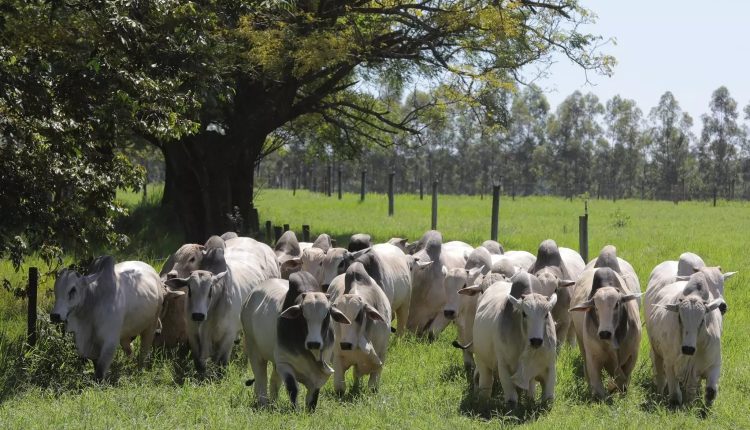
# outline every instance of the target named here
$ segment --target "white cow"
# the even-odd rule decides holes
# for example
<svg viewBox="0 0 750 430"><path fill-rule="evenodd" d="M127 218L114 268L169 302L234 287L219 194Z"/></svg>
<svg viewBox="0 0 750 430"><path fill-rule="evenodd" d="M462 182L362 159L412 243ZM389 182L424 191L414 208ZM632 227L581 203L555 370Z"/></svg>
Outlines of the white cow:
<svg viewBox="0 0 750 430"><path fill-rule="evenodd" d="M334 370L329 365L333 353L334 335L332 321L345 324L350 322L340 310L333 308L325 294L317 291L319 286L310 273L302 271L291 274L289 280L273 279L265 281L254 289L242 308L242 323L245 336L244 352L253 370L256 397L261 405L268 403L267 391L268 386L267 365L269 361L275 366L271 376L271 400L277 399L280 382L284 382L292 403L296 407L299 382L307 387L306 405L308 410L314 410L317 404L319 392Z"/></svg>
<svg viewBox="0 0 750 430"><path fill-rule="evenodd" d="M642 293L629 290L623 277L610 267L603 265L615 261L614 247L605 247L601 254L606 254L599 267L593 267L584 271L577 281L572 301L573 321L577 340L585 365L585 375L590 388L600 400L606 397L607 393L602 383L601 372L604 368L615 380L616 387L622 391L627 389L632 371L637 361L641 335L640 315L637 301Z"/></svg>
<svg viewBox="0 0 750 430"><path fill-rule="evenodd" d="M167 279L166 284L173 289L181 289L187 287L188 295L185 311L188 337L196 369L201 373L205 371L205 365L208 358L221 365L227 365L233 344L241 329L240 314L243 303L255 286L269 278L268 272L258 264L252 251L242 248L227 248L226 252L218 248L211 256L209 267L223 267L224 271L212 270L194 270L188 277Z"/></svg>
<svg viewBox="0 0 750 430"><path fill-rule="evenodd" d="M277 278L281 276L274 252L268 245L248 237L232 237L225 232L225 236L230 237L226 241L220 242L216 236L212 236L205 245L191 244L185 244L169 257L160 274L162 280L166 283L169 278L187 278L195 270L207 270L214 274L218 274L226 270L226 266L223 255L228 249L241 249L245 251L246 262L251 265L259 272L262 279ZM163 325L162 333L157 339L157 343L170 347L183 343L188 343L187 326L188 317L185 313L187 296L168 296L165 300L161 318Z"/></svg>
<svg viewBox="0 0 750 430"><path fill-rule="evenodd" d="M651 346L651 355L658 393L662 393L667 385L671 402L681 404L683 400L681 385L691 394L699 389L701 380L706 379L705 398L706 404L710 406L716 398L721 367L721 348L722 318L719 308L724 300L711 294L709 286L710 282L706 273L702 270L690 276L689 281L678 281L662 287L652 303L646 319L646 324Z"/></svg>
<svg viewBox="0 0 750 430"><path fill-rule="evenodd" d="M543 387L542 401L548 401L554 398L556 346L554 323L550 315L557 298L554 294L549 298L531 291L539 287L539 281L533 275L523 272L514 276L511 283L503 282L497 283L486 290L479 300L473 331L474 345L474 354L478 379L476 390L479 397L485 400L489 398L494 380L493 374L497 374L503 389L504 399L511 408L516 406L518 399L517 387L527 391L530 399L534 399L536 382L539 381Z"/></svg>
<svg viewBox="0 0 750 430"><path fill-rule="evenodd" d="M448 300L444 284L446 272L442 269L463 269L466 263L466 257L473 249L470 245L456 240L442 244L442 235L438 232L433 230L425 233L416 246L416 251L413 256L416 263L412 266L412 299L407 328L419 335L427 335L429 340L435 339L450 322L443 313L443 308Z"/></svg>
<svg viewBox="0 0 750 430"><path fill-rule="evenodd" d="M496 254L491 254L491 259L493 267L501 267L509 263L514 268L516 272L521 271L527 271L534 264L536 257L532 254L526 251L511 250L500 255Z"/></svg>
<svg viewBox="0 0 750 430"><path fill-rule="evenodd" d="M349 367L354 366L354 374L355 386L359 385L359 380L362 375L369 375L368 386L373 390L377 389L389 342L391 311L389 302L385 294L369 275L361 263L355 261L347 270L345 274L337 277L327 290L334 307L345 315L351 324L333 323L336 341L333 358L334 370L334 389L339 394L345 393L345 374Z"/></svg>
<svg viewBox="0 0 750 430"><path fill-rule="evenodd" d="M105 378L119 343L128 356L132 353L131 340L137 336L141 337L141 347L138 359L139 365L143 365L150 353L152 342L159 325L158 319L165 292L158 274L150 265L139 261L127 261L116 264L112 256L102 256L92 265L93 273L84 277L72 270L64 269L59 273L54 286L55 302L50 318L54 323L66 322L66 331L74 334L76 347L80 356L92 360L95 365L95 379L100 380Z"/></svg>

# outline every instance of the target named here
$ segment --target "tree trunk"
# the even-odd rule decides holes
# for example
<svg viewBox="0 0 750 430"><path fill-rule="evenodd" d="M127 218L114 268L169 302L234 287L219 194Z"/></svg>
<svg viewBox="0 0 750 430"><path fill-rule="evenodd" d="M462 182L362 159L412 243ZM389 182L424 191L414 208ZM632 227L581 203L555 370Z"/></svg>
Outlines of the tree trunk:
<svg viewBox="0 0 750 430"><path fill-rule="evenodd" d="M230 134L225 136L211 132L204 132L177 142L168 143L163 147L167 169L165 196L171 199L184 233L186 242L203 243L210 235L239 230L243 234L253 234L258 231L257 216L253 210L253 194L254 166L266 136L251 139L246 136L239 138Z"/></svg>

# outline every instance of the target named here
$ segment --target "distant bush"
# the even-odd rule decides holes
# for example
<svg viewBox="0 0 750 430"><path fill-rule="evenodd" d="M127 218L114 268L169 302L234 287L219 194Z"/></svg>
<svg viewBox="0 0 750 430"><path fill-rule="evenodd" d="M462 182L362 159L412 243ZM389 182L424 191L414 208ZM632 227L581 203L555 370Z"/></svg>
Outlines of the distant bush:
<svg viewBox="0 0 750 430"><path fill-rule="evenodd" d="M626 214L621 208L616 208L615 212L610 215L611 221L611 226L615 228L625 228L629 224L631 219L630 215Z"/></svg>

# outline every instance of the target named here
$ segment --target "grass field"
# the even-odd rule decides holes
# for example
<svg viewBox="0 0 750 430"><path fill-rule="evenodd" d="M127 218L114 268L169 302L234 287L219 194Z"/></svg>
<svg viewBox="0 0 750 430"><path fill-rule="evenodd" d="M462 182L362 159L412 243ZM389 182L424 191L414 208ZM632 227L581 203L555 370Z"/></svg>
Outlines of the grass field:
<svg viewBox="0 0 750 430"><path fill-rule="evenodd" d="M456 333L451 326L431 345L410 337L392 340L379 393L362 392L339 399L333 393L331 383L325 386L316 413L292 412L284 391L278 404L268 409L255 408L253 391L243 385L250 373L239 357L232 362L224 376L201 381L195 375L189 360L158 350L150 370L140 371L119 351L113 370L113 383L101 386L92 383L92 368L75 360L72 343L61 340L53 328L47 332L38 349L21 353L14 339L23 332L25 303L2 290L0 296L0 384L0 428L307 428L316 427L351 428L467 428L523 425L538 428L750 428L750 344L744 337L750 327L747 255L743 241L750 228L750 204L722 202L715 208L704 202L682 202L590 201L590 258L605 244L616 244L620 256L630 261L639 275L643 289L653 266L688 250L701 254L708 264L740 273L727 283L726 296L730 309L726 316L723 343L724 362L717 401L707 414L699 404L677 409L669 408L661 397L654 395L646 334L629 392L605 402L593 401L582 378L582 362L576 349L565 346L558 359L556 398L550 409L527 405L514 412L504 410L499 392L488 406L475 403L462 372L460 352L449 346ZM356 195L345 195L343 200L299 191L296 196L285 190L264 190L256 201L263 221L270 219L277 225L288 223L300 234L302 224L310 224L313 236L326 231L344 244L351 233L368 232L379 242L395 236L417 239L430 225L430 200L408 195L396 195L396 215L387 218L387 198L382 195L369 195L363 204ZM502 199L500 214L500 242L508 249L523 249L534 252L540 241L552 237L562 246L578 249L578 217L583 211L583 201L542 197ZM446 240L461 240L477 245L489 237L491 200L476 197L440 196L438 227ZM124 224L136 239L118 258L141 258L156 264L179 244L168 216L148 205L134 209L133 219ZM0 268L15 283L23 283L23 275L10 274L10 266L3 262ZM42 292L39 306L47 313L54 299ZM141 198L123 193L121 199L134 206ZM52 288L49 279L41 287Z"/></svg>

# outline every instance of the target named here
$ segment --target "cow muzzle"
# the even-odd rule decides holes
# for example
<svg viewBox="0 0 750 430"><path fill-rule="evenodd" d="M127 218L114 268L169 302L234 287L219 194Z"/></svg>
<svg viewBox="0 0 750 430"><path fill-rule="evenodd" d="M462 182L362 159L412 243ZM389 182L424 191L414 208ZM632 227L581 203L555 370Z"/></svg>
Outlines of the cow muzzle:
<svg viewBox="0 0 750 430"><path fill-rule="evenodd" d="M206 315L203 313L192 313L192 320L198 322L204 321L206 319Z"/></svg>
<svg viewBox="0 0 750 430"><path fill-rule="evenodd" d="M320 342L307 342L306 344L306 348L309 350L319 350L321 345Z"/></svg>
<svg viewBox="0 0 750 430"><path fill-rule="evenodd" d="M608 331L604 330L606 331L601 331L598 333L601 340L608 340L612 338L612 334L611 331Z"/></svg>
<svg viewBox="0 0 750 430"><path fill-rule="evenodd" d="M456 312L453 310L444 310L444 315L448 320L452 320L455 319L456 315Z"/></svg>
<svg viewBox="0 0 750 430"><path fill-rule="evenodd" d="M58 313L52 313L51 312L50 317L51 322L56 323L62 323L63 321L60 314Z"/></svg>
<svg viewBox="0 0 750 430"><path fill-rule="evenodd" d="M691 346L687 346L683 345L681 349L681 350L683 354L691 356L695 354L696 348Z"/></svg>
<svg viewBox="0 0 750 430"><path fill-rule="evenodd" d="M345 350L348 351L352 350L353 346L353 344L348 342L341 342L340 345L341 350Z"/></svg>
<svg viewBox="0 0 750 430"><path fill-rule="evenodd" d="M530 346L532 346L534 348L538 348L542 345L543 341L541 338L531 338L530 340L529 338Z"/></svg>

